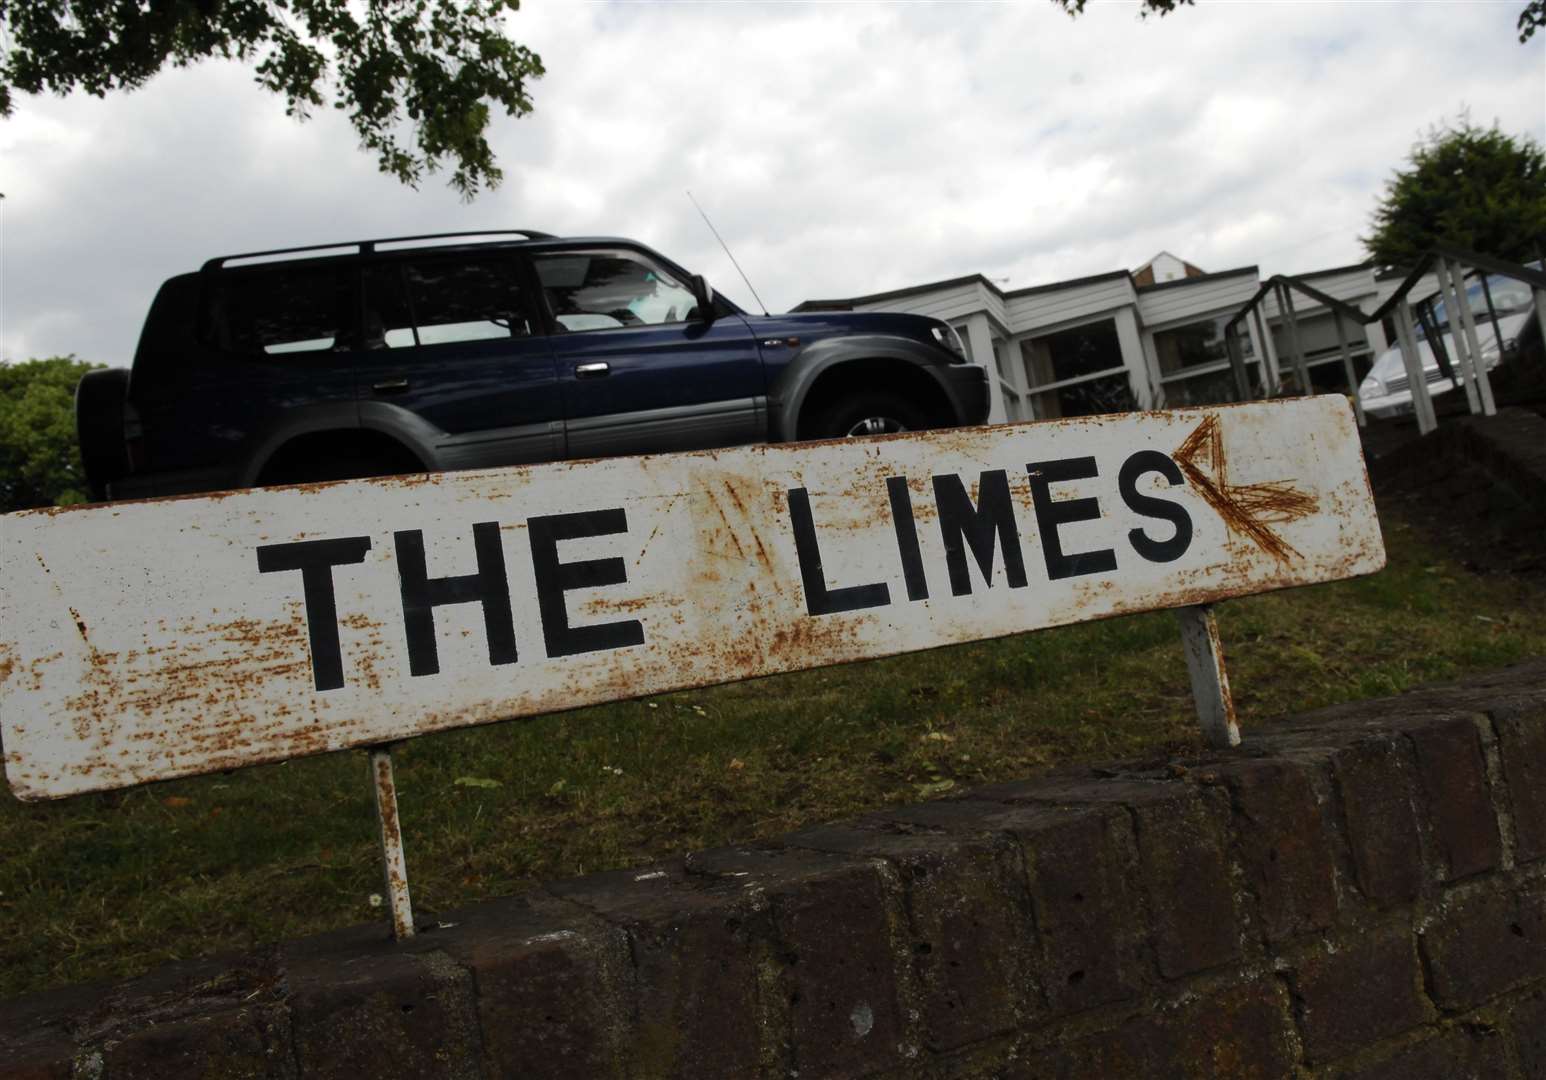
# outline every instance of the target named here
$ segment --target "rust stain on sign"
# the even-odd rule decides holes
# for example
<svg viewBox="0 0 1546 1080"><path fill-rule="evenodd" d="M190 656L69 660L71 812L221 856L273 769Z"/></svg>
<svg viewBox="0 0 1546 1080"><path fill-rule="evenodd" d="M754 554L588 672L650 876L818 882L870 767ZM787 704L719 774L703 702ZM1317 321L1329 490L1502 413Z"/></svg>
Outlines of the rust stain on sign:
<svg viewBox="0 0 1546 1080"><path fill-rule="evenodd" d="M1202 420L1176 451L1174 457L1189 481L1194 484L1230 530L1247 538L1279 561L1285 562L1300 554L1268 526L1293 521L1315 513L1318 507L1315 497L1296 488L1291 481L1280 480L1236 485L1228 480L1228 463L1219 416L1211 415Z"/></svg>
<svg viewBox="0 0 1546 1080"><path fill-rule="evenodd" d="M1226 407L439 475L428 479L343 482L9 517L0 533L0 714L9 784L21 799L48 798L394 740L439 730L1152 609L1187 605L1373 572L1385 558L1351 413L1344 398L1327 397Z"/></svg>

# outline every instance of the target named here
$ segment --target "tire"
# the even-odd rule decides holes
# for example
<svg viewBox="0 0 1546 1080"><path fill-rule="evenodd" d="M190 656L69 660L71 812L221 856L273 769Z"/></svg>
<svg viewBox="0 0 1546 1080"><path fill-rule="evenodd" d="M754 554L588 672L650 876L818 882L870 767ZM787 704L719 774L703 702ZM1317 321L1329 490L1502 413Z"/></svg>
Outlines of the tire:
<svg viewBox="0 0 1546 1080"><path fill-rule="evenodd" d="M106 500L109 484L127 475L131 469L126 440L125 421L129 370L120 368L89 371L78 383L75 395L76 426L85 478L92 498L97 501Z"/></svg>
<svg viewBox="0 0 1546 1080"><path fill-rule="evenodd" d="M813 419L810 436L817 439L856 437L921 430L932 426L927 413L908 399L895 394L875 391L864 391L859 393L839 398L822 408Z"/></svg>

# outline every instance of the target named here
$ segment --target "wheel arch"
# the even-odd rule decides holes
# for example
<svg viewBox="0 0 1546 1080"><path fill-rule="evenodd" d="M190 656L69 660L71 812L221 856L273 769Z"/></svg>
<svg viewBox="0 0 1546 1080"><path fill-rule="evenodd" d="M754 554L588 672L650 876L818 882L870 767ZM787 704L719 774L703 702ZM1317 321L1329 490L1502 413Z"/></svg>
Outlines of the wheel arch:
<svg viewBox="0 0 1546 1080"><path fill-rule="evenodd" d="M773 418L776 438L785 441L808 437L803 428L832 401L851 392L865 389L882 390L905 397L928 415L931 425L948 426L954 422L954 408L948 390L932 370L935 364L909 341L882 338L845 340L818 343L801 354L787 369L773 397L777 404Z"/></svg>
<svg viewBox="0 0 1546 1080"><path fill-rule="evenodd" d="M248 457L239 477L240 487L253 487L282 454L295 452L296 445L308 443L365 446L414 459L423 469L433 469L435 465L431 444L399 426L386 423L363 423L354 408L325 407L289 416L284 423L267 433Z"/></svg>

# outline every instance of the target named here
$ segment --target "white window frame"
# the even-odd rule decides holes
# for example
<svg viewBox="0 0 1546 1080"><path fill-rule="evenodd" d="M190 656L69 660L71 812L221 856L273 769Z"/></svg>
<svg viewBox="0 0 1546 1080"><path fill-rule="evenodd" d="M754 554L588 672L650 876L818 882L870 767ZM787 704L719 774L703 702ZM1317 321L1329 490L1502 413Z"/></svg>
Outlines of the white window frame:
<svg viewBox="0 0 1546 1080"><path fill-rule="evenodd" d="M1097 380L1125 374L1133 398L1142 408L1146 396L1135 382L1134 369L1123 349L1120 315L1124 308L1116 308L1092 315L1088 315L1040 326L1033 330L1017 333L1007 341L1018 362L1015 367L1024 373L1026 380L1025 385L1019 392L1035 411L1035 399L1038 395ZM1084 327L1110 322L1117 342L1121 362L1113 367L1044 384L1036 384L1031 381L1022 344Z"/></svg>

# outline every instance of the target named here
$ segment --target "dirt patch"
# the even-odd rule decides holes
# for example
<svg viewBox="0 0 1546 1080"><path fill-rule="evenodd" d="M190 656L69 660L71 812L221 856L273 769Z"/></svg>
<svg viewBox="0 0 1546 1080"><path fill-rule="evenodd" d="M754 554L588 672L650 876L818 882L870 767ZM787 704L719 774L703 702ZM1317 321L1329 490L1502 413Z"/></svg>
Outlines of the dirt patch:
<svg viewBox="0 0 1546 1080"><path fill-rule="evenodd" d="M1372 423L1365 438L1366 452L1371 457L1371 478L1382 517L1389 511L1404 519L1471 572L1479 574L1522 574L1546 578L1546 548L1540 540L1546 533L1546 507L1529 501L1459 453L1432 454L1398 467L1380 468L1380 458L1401 457L1403 445L1416 438L1415 426L1407 422Z"/></svg>

